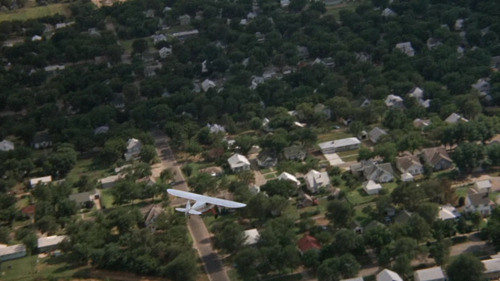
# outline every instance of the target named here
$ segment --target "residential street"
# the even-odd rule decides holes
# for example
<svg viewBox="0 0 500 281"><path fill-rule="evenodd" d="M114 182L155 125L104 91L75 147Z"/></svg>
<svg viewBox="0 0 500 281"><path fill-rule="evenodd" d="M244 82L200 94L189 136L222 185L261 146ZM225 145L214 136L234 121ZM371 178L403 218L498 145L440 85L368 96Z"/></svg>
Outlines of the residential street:
<svg viewBox="0 0 500 281"><path fill-rule="evenodd" d="M200 216L191 216L188 222L188 228L193 239L193 246L198 252L203 261L205 270L208 276L211 281L230 281L218 255L216 251L213 250L210 240L210 234ZM153 131L152 133L155 138L155 146L161 162L153 166L153 176L158 177L162 170L170 168L174 171L174 182L177 182L174 188L179 190L188 191L188 187L186 183L181 170L176 161L175 156L168 144L167 137L162 131ZM186 199L178 198L171 201L171 205L185 204Z"/></svg>

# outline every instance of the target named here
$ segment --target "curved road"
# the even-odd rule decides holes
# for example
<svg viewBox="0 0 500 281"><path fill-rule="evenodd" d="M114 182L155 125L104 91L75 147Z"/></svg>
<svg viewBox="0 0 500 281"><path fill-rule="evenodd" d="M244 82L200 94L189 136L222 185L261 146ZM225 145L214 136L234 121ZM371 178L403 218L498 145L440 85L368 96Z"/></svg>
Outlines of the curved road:
<svg viewBox="0 0 500 281"><path fill-rule="evenodd" d="M206 273L211 281L230 281L220 259L218 254L212 248L210 239L210 235L202 219L198 216L191 216L188 222L188 228L193 239L193 246L198 252L203 262ZM155 139L155 146L161 162L153 167L153 174L156 178L163 169L171 169L175 171L174 180L177 184L173 187L180 190L188 191L188 187L186 183L181 170L176 161L175 156L168 144L168 138L164 133L158 130L152 132ZM172 205L185 204L185 199L178 198L170 202Z"/></svg>

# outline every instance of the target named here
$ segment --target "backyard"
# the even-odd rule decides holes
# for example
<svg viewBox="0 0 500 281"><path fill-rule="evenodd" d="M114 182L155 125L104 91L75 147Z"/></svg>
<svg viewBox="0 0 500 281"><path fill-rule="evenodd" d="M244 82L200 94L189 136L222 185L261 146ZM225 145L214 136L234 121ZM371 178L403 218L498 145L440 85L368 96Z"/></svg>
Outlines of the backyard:
<svg viewBox="0 0 500 281"><path fill-rule="evenodd" d="M53 4L42 6L37 6L36 1L29 1L24 8L14 10L0 13L0 22L6 21L19 20L24 20L38 18L58 14L69 16L70 15L69 4L67 3L61 3Z"/></svg>

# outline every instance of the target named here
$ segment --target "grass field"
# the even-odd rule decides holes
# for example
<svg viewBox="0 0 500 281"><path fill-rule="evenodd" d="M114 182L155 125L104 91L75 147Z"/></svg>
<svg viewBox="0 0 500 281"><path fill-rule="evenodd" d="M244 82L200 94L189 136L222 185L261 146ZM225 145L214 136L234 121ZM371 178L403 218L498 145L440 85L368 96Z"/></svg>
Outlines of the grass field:
<svg viewBox="0 0 500 281"><path fill-rule="evenodd" d="M335 130L327 133L318 135L318 142L323 142L328 141L345 138L352 137L352 135L343 131L339 130Z"/></svg>
<svg viewBox="0 0 500 281"><path fill-rule="evenodd" d="M0 12L0 22L6 21L19 20L24 20L38 18L58 14L69 16L70 15L69 4L65 3L59 3L57 4L53 4L42 6L27 7L11 11L5 12Z"/></svg>
<svg viewBox="0 0 500 281"><path fill-rule="evenodd" d="M82 269L82 267L75 266L68 262L68 260L72 260L66 255L62 255L58 257L53 257L39 258L35 255L18 259L2 262L0 272L2 281L7 281L42 280L46 280L52 278L61 279L65 279L73 277L74 273Z"/></svg>
<svg viewBox="0 0 500 281"><path fill-rule="evenodd" d="M349 3L345 3L334 5L327 5L326 7L327 11L326 11L325 15L334 15L338 20L339 16L339 12L342 10L347 10L354 11L358 6L364 2L367 2L364 0L357 0L355 1L350 1Z"/></svg>

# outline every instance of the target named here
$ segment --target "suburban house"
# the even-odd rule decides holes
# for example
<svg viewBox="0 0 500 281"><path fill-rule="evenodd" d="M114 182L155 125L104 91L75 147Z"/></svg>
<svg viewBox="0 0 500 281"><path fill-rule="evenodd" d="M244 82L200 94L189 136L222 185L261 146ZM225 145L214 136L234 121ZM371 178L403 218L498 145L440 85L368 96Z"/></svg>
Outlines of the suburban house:
<svg viewBox="0 0 500 281"><path fill-rule="evenodd" d="M380 139L382 136L387 135L387 132L385 130L378 128L380 127L374 127L368 134L368 136L372 143L377 143Z"/></svg>
<svg viewBox="0 0 500 281"><path fill-rule="evenodd" d="M372 180L370 180L363 183L363 190L369 195L373 195L377 194L382 190L382 186L380 184L376 183Z"/></svg>
<svg viewBox="0 0 500 281"><path fill-rule="evenodd" d="M397 13L393 11L393 10L389 8L385 8L382 12L381 15L384 17L389 17L396 16L397 14Z"/></svg>
<svg viewBox="0 0 500 281"><path fill-rule="evenodd" d="M247 245L251 246L256 244L258 241L260 237L260 235L257 229L255 228L247 230L244 231L245 242L244 240L243 245Z"/></svg>
<svg viewBox="0 0 500 281"><path fill-rule="evenodd" d="M442 170L451 168L453 165L453 161L444 147L435 147L431 148L428 148L422 149L422 157L425 163L429 165L435 170Z"/></svg>
<svg viewBox="0 0 500 281"><path fill-rule="evenodd" d="M19 258L23 257L27 254L25 245L21 244L11 245L13 246L8 246L1 244L0 245L0 261L5 261Z"/></svg>
<svg viewBox="0 0 500 281"><path fill-rule="evenodd" d="M210 133L226 133L224 126L217 124L212 124L208 123L207 126L209 129Z"/></svg>
<svg viewBox="0 0 500 281"><path fill-rule="evenodd" d="M109 130L109 126L103 125L105 126L100 126L95 129L94 130L94 135L104 134L108 132Z"/></svg>
<svg viewBox="0 0 500 281"><path fill-rule="evenodd" d="M94 203L93 202L100 197L100 193L96 188L95 190L88 192L84 192L72 194L69 195L69 199L77 203L77 205L81 208L85 208L89 209L93 207Z"/></svg>
<svg viewBox="0 0 500 281"><path fill-rule="evenodd" d="M33 188L40 184L41 185L47 184L51 182L52 182L52 176L45 176L43 177L42 177L30 179L30 187Z"/></svg>
<svg viewBox="0 0 500 281"><path fill-rule="evenodd" d="M487 179L487 180L476 181L474 184L473 188L479 193L491 192L492 184L491 180Z"/></svg>
<svg viewBox="0 0 500 281"><path fill-rule="evenodd" d="M353 137L349 138L339 139L337 140L324 142L318 144L320 148L324 154L329 154L338 152L351 150L355 150L360 148L361 142L356 137Z"/></svg>
<svg viewBox="0 0 500 281"><path fill-rule="evenodd" d="M156 231L156 224L157 218L165 211L158 205L153 205L147 212L144 217L144 221L145 227L150 229L152 233Z"/></svg>
<svg viewBox="0 0 500 281"><path fill-rule="evenodd" d="M414 273L414 281L446 281L446 278L441 267L440 266L436 266L434 267L418 270L417 269Z"/></svg>
<svg viewBox="0 0 500 281"><path fill-rule="evenodd" d="M127 161L138 158L142 148L142 142L134 138L130 138L127 142L127 146L126 147L127 151L124 153L124 157L126 161Z"/></svg>
<svg viewBox="0 0 500 281"><path fill-rule="evenodd" d="M429 37L426 42L427 48L430 50L434 49L442 45L442 41L440 39Z"/></svg>
<svg viewBox="0 0 500 281"><path fill-rule="evenodd" d="M415 55L415 51L412 46L411 43L412 42L402 42L396 44L395 49L397 49L399 50L408 56L412 57Z"/></svg>
<svg viewBox="0 0 500 281"><path fill-rule="evenodd" d="M411 97L415 98L420 105L425 108L428 108L430 105L431 100L429 99L424 100L424 92L421 88L417 87L415 87L409 91L408 96Z"/></svg>
<svg viewBox="0 0 500 281"><path fill-rule="evenodd" d="M283 149L283 155L286 160L294 160L303 161L305 158L307 153L306 152L305 148L302 146L296 145L292 145L294 146L287 147Z"/></svg>
<svg viewBox="0 0 500 281"><path fill-rule="evenodd" d="M37 248L40 253L44 252L48 252L57 249L58 246L63 240L68 238L68 236L64 235L59 236L55 235L51 236L38 238Z"/></svg>
<svg viewBox="0 0 500 281"><path fill-rule="evenodd" d="M329 107L328 107L323 104L319 103L315 105L313 109L315 113L317 113L324 114L327 119L329 120L331 119L332 111Z"/></svg>
<svg viewBox="0 0 500 281"><path fill-rule="evenodd" d="M213 80L206 79L201 83L201 90L202 88L203 92L207 92L209 89L217 87L216 86L215 82L211 81Z"/></svg>
<svg viewBox="0 0 500 281"><path fill-rule="evenodd" d="M298 186L300 185L300 181L293 175L286 172L283 172L278 176L278 180L283 180L290 181L297 185Z"/></svg>
<svg viewBox="0 0 500 281"><path fill-rule="evenodd" d="M431 124L431 120L429 119L425 119L415 118L417 119L413 120L413 126L420 129L424 128L430 125Z"/></svg>
<svg viewBox="0 0 500 281"><path fill-rule="evenodd" d="M404 224L408 223L412 215L412 213L408 212L409 211L403 209L403 210L398 213L394 218L394 223L397 224Z"/></svg>
<svg viewBox="0 0 500 281"><path fill-rule="evenodd" d="M319 188L322 187L329 187L330 185L330 180L328 176L327 172L319 172L315 170L310 170L304 177L306 184L307 189L311 192L314 193L318 192Z"/></svg>
<svg viewBox="0 0 500 281"><path fill-rule="evenodd" d="M423 174L424 170L424 168L420 161L418 156L409 154L407 154L407 155L399 157L396 158L396 166L399 171L403 174L405 173L409 173L413 176Z"/></svg>
<svg viewBox="0 0 500 281"><path fill-rule="evenodd" d="M179 16L179 19L178 17L181 26L189 25L191 20L191 16L190 16L187 14Z"/></svg>
<svg viewBox="0 0 500 281"><path fill-rule="evenodd" d="M403 279L395 272L388 269L385 269L376 275L376 281L403 281Z"/></svg>
<svg viewBox="0 0 500 281"><path fill-rule="evenodd" d="M298 243L298 247L302 255L303 254L309 250L315 250L319 251L322 248L320 244L317 239L313 236L306 234L301 238L299 239Z"/></svg>
<svg viewBox="0 0 500 281"><path fill-rule="evenodd" d="M44 132L37 132L33 138L31 145L36 149L43 149L52 146L52 141L50 136L48 132L46 131L42 131Z"/></svg>
<svg viewBox="0 0 500 281"><path fill-rule="evenodd" d="M385 102L386 106L390 108L394 107L395 108L403 108L404 106L403 101L405 100L399 96L390 94L390 95L387 96L384 102Z"/></svg>
<svg viewBox="0 0 500 281"><path fill-rule="evenodd" d="M443 205L439 207L438 218L442 220L447 220L452 219L454 220L461 216L460 212L458 212L456 208L449 204L445 205Z"/></svg>
<svg viewBox="0 0 500 281"><path fill-rule="evenodd" d="M214 177L217 176L218 176L223 174L223 169L221 167L217 166L212 166L210 167L204 168L199 170L199 173L205 173L209 174Z"/></svg>
<svg viewBox="0 0 500 281"><path fill-rule="evenodd" d="M472 194L468 194L465 200L465 206L464 211L468 213L473 212L479 212L482 216L487 216L491 215L493 202L489 199L488 193L474 193Z"/></svg>
<svg viewBox="0 0 500 281"><path fill-rule="evenodd" d="M410 182L414 181L414 177L411 173L407 172L402 174L401 175L401 181L406 182Z"/></svg>
<svg viewBox="0 0 500 281"><path fill-rule="evenodd" d="M0 143L0 151L7 151L14 150L15 147L13 142L6 140L2 140Z"/></svg>
<svg viewBox="0 0 500 281"><path fill-rule="evenodd" d="M159 57L163 59L168 57L168 56L172 54L172 48L164 47L163 47L158 51Z"/></svg>
<svg viewBox="0 0 500 281"><path fill-rule="evenodd" d="M352 174L362 174L367 181L371 180L377 183L383 183L392 181L394 178L394 172L391 163L384 163L380 164L370 160L365 160L355 164L350 167Z"/></svg>
<svg viewBox="0 0 500 281"><path fill-rule="evenodd" d="M112 175L98 180L98 183L100 183L103 189L110 188L114 186L119 180L123 178L123 176L121 175Z"/></svg>
<svg viewBox="0 0 500 281"><path fill-rule="evenodd" d="M492 280L496 280L500 278L500 258L494 258L490 259L481 261L483 264L485 269L483 273L487 279Z"/></svg>
<svg viewBox="0 0 500 281"><path fill-rule="evenodd" d="M460 115L456 113L451 113L444 121L449 124L455 124L459 122L468 122L468 120Z"/></svg>
<svg viewBox="0 0 500 281"><path fill-rule="evenodd" d="M33 221L34 219L35 214L36 210L36 205L32 204L29 205L24 207L21 210L22 215L29 218Z"/></svg>
<svg viewBox="0 0 500 281"><path fill-rule="evenodd" d="M248 159L244 156L239 154L234 154L227 160L229 164L232 171L235 172L250 170L250 163Z"/></svg>
<svg viewBox="0 0 500 281"><path fill-rule="evenodd" d="M271 152L267 151L261 151L258 155L256 159L258 166L262 168L268 168L276 166L278 160L275 154Z"/></svg>

